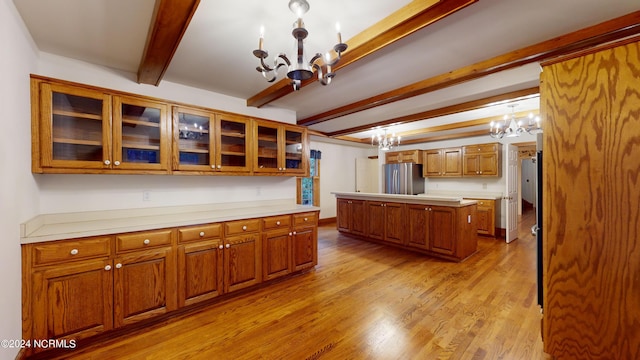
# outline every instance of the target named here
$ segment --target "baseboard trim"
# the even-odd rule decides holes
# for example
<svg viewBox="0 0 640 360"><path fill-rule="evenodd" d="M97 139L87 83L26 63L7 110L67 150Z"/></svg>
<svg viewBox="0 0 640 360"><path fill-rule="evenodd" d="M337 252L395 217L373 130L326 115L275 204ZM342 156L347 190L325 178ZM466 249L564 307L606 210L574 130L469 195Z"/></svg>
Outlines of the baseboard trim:
<svg viewBox="0 0 640 360"><path fill-rule="evenodd" d="M336 217L333 217L329 218L319 219L318 224L319 225L328 225L334 223L336 223Z"/></svg>

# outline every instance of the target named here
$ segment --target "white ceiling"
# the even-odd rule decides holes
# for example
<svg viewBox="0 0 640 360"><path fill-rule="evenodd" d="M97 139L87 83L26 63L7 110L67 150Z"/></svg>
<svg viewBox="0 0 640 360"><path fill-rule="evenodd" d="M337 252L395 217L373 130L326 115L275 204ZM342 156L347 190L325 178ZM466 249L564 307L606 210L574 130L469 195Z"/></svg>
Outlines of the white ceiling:
<svg viewBox="0 0 640 360"><path fill-rule="evenodd" d="M300 119L454 70L614 18L640 10L640 0L480 0L475 3L337 72L330 86L322 86L316 83L266 105L295 110ZM255 69L259 62L251 53L258 45L260 25L265 27L265 46L271 57L280 52L292 53L291 25L296 18L288 9L288 0L251 0L229 1L202 0L162 80L179 83L245 99L270 86ZM153 0L13 0L40 50L136 74L142 57L155 4ZM537 64L531 64L432 92L313 125L309 128L326 133L369 124L513 91L537 86L540 68ZM336 42L335 23L339 21L343 39L347 40L411 2L407 0L372 0L362 1L326 0L308 0L312 9L303 17L309 33L305 47L310 53L325 52ZM453 122L496 116L509 112L508 107L503 103L496 106L403 125L391 130L400 132ZM539 104L535 98L519 104L517 111L536 110ZM359 139L371 137L371 130L348 135Z"/></svg>

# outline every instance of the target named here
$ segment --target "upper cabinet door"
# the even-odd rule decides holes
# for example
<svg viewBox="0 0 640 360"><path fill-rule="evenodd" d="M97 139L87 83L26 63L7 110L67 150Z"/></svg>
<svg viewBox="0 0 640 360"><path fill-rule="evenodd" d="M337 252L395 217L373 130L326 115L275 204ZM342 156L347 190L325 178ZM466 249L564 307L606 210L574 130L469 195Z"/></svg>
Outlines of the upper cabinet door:
<svg viewBox="0 0 640 360"><path fill-rule="evenodd" d="M307 146L306 128L287 126L283 126L284 130L284 139L282 155L283 166L286 172L290 173L294 173L298 175L305 175L308 169L309 153Z"/></svg>
<svg viewBox="0 0 640 360"><path fill-rule="evenodd" d="M196 109L174 106L172 114L173 120L173 145L172 143L173 157L172 162L174 170L199 171L215 171L216 167L214 153L216 144L215 133L215 113L204 111Z"/></svg>
<svg viewBox="0 0 640 360"><path fill-rule="evenodd" d="M215 165L217 170L223 172L249 173L251 170L251 161L252 159L250 149L251 143L251 128L252 120L246 117L227 114L216 114L216 148Z"/></svg>
<svg viewBox="0 0 640 360"><path fill-rule="evenodd" d="M111 97L103 92L58 84L40 83L40 122L39 126L40 140L40 166L47 167L93 169L109 168L111 163L111 129L110 125L111 113Z"/></svg>
<svg viewBox="0 0 640 360"><path fill-rule="evenodd" d="M277 173L285 170L278 158L279 144L282 140L279 140L279 125L271 123L257 121L255 127L255 140L254 172L266 172Z"/></svg>
<svg viewBox="0 0 640 360"><path fill-rule="evenodd" d="M170 138L167 104L160 102L132 97L114 96L113 127L114 152L113 169L142 170L169 170Z"/></svg>

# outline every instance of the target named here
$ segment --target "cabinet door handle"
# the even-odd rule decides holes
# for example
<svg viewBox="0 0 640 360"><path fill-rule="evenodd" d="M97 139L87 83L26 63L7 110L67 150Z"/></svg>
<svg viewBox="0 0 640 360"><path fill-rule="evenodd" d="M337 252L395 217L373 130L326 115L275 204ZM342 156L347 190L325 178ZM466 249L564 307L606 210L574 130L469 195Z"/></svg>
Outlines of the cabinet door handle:
<svg viewBox="0 0 640 360"><path fill-rule="evenodd" d="M120 161L114 161L114 165L117 166L121 165L120 164Z"/></svg>
<svg viewBox="0 0 640 360"><path fill-rule="evenodd" d="M217 169L221 169L221 165L217 165Z"/></svg>
<svg viewBox="0 0 640 360"><path fill-rule="evenodd" d="M120 263L118 263L114 266L118 269L122 268L122 264Z"/></svg>
<svg viewBox="0 0 640 360"><path fill-rule="evenodd" d="M247 229L247 226L243 226L242 229L244 231L248 230Z"/></svg>
<svg viewBox="0 0 640 360"><path fill-rule="evenodd" d="M104 164L106 165L110 165L111 164L110 160L106 159L108 160L104 160Z"/></svg>
<svg viewBox="0 0 640 360"><path fill-rule="evenodd" d="M106 271L110 271L111 269L111 265L106 265L104 269Z"/></svg>
<svg viewBox="0 0 640 360"><path fill-rule="evenodd" d="M213 169L217 168L216 167L216 165L212 164L211 167Z"/></svg>
<svg viewBox="0 0 640 360"><path fill-rule="evenodd" d="M277 221L276 224L278 227L280 225L280 221Z"/></svg>
<svg viewBox="0 0 640 360"><path fill-rule="evenodd" d="M295 231L293 231L293 235L296 235L298 233Z"/></svg>
<svg viewBox="0 0 640 360"><path fill-rule="evenodd" d="M145 239L143 242L144 245L149 245L150 244L150 240L149 239Z"/></svg>
<svg viewBox="0 0 640 360"><path fill-rule="evenodd" d="M292 236L294 234L291 232L289 232L289 236Z"/></svg>
<svg viewBox="0 0 640 360"><path fill-rule="evenodd" d="M231 245L228 243L224 246L228 249L228 247L229 249Z"/></svg>
<svg viewBox="0 0 640 360"><path fill-rule="evenodd" d="M304 220L305 222L308 221L308 218L305 217Z"/></svg>
<svg viewBox="0 0 640 360"><path fill-rule="evenodd" d="M482 171L478 172L481 174L482 174Z"/></svg>
<svg viewBox="0 0 640 360"><path fill-rule="evenodd" d="M202 230L199 234L200 237L204 237L205 236L205 232L203 231Z"/></svg>
<svg viewBox="0 0 640 360"><path fill-rule="evenodd" d="M72 249L70 252L71 255L77 255L79 253L78 249Z"/></svg>
<svg viewBox="0 0 640 360"><path fill-rule="evenodd" d="M219 245L219 249L222 249L220 250L224 249L224 247L221 243L221 245Z"/></svg>

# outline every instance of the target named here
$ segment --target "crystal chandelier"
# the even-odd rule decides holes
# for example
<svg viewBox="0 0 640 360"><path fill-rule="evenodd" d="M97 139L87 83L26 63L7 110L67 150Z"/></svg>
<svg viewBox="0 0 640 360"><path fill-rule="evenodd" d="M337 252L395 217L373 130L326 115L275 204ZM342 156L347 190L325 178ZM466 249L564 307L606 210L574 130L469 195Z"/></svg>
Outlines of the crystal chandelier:
<svg viewBox="0 0 640 360"><path fill-rule="evenodd" d="M525 131L530 134L536 134L542 132L540 125L541 120L539 116L534 116L532 112L526 117L520 118L516 118L514 109L518 104L510 104L511 111L511 115L505 115L502 121L492 121L490 124L490 130L489 135L493 138L513 137L517 137Z"/></svg>
<svg viewBox="0 0 640 360"><path fill-rule="evenodd" d="M389 136L387 128L383 130L379 130L377 134L372 135L371 142L372 146L375 146L377 142L378 149L383 151L387 151L391 149L400 145L401 137L393 133Z"/></svg>
<svg viewBox="0 0 640 360"><path fill-rule="evenodd" d="M300 90L302 81L312 78L314 69L317 75L317 79L322 85L326 85L330 84L331 80L336 74L332 72L331 67L336 65L341 57L341 53L347 49L347 44L342 42L339 25L336 25L338 43L332 48L337 55L335 59L331 60L331 56L328 52L324 58L321 53L317 53L307 62L304 47L304 40L307 36L308 32L305 28L302 19L302 15L306 13L310 8L309 3L305 0L290 0L289 5L290 10L297 16L297 21L293 23L293 27L292 34L295 40L295 55L294 53L295 62L290 61L286 54L280 53L273 61L273 65L269 66L265 62L268 56L268 51L263 49L264 37L264 30L262 27L260 32L259 47L252 52L260 61L260 66L256 67L256 70L261 73L268 82L273 82L277 77L277 72L280 68L285 66L288 68L287 77L291 79L291 82L295 91Z"/></svg>

